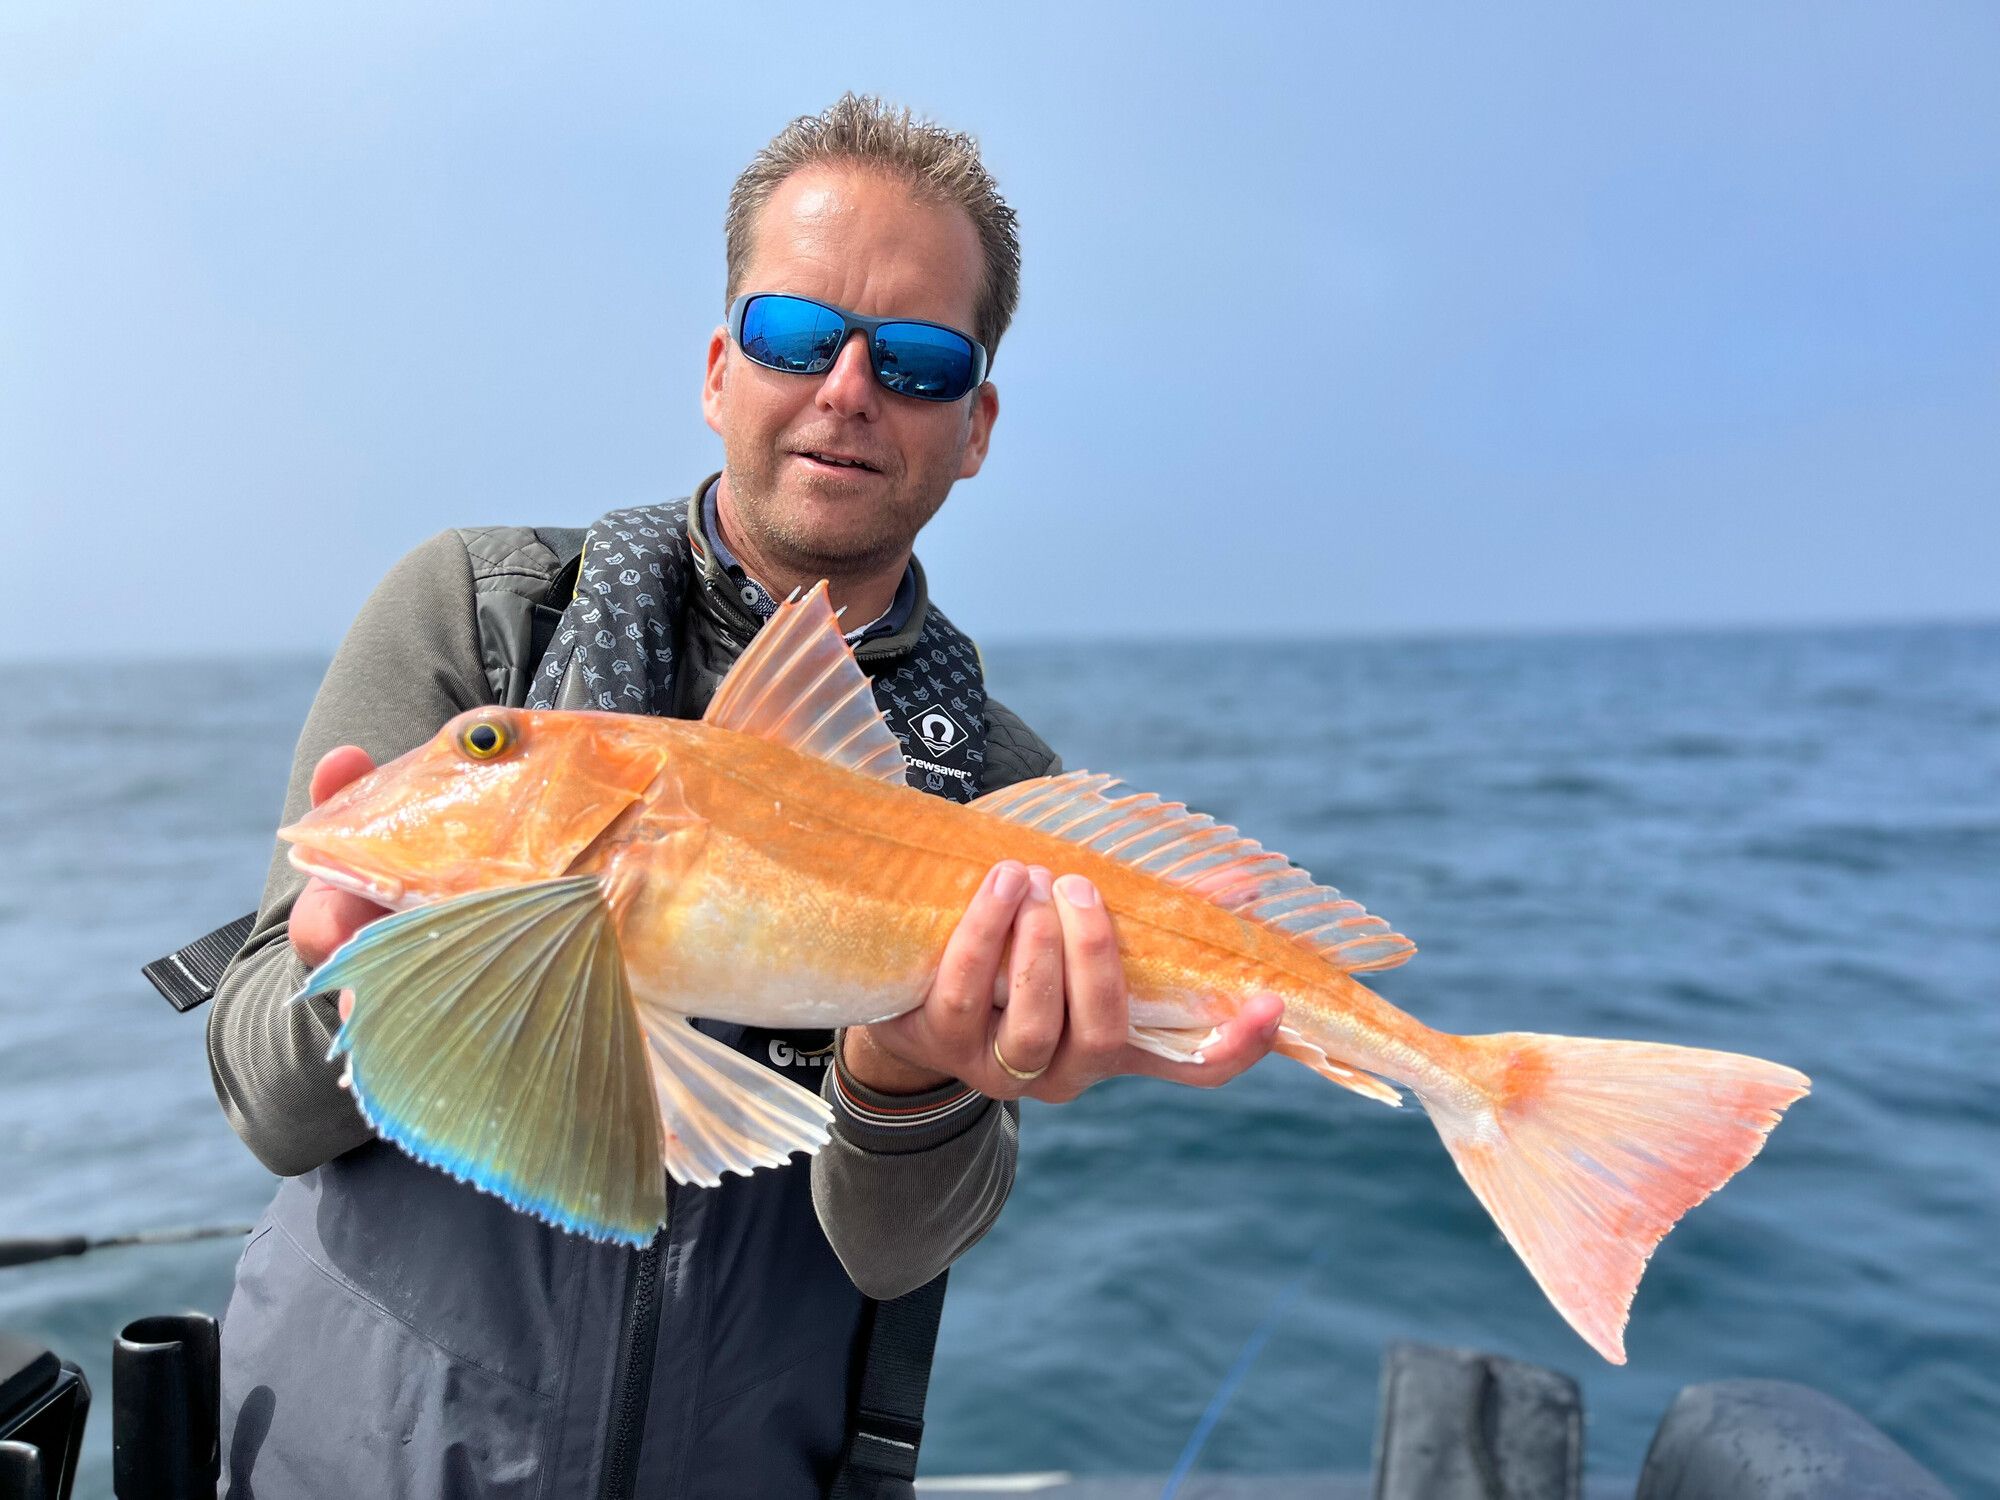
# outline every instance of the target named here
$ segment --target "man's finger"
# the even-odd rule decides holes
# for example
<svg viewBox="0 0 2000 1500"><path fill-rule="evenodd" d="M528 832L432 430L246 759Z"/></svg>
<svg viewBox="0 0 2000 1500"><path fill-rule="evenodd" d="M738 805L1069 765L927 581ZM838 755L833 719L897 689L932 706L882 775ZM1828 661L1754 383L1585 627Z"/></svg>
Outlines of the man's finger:
<svg viewBox="0 0 2000 1500"><path fill-rule="evenodd" d="M1176 1063L1136 1048L1130 1049L1121 1071L1146 1075L1195 1087L1215 1087L1232 1080L1269 1054L1283 1019L1283 1003L1278 997L1266 994L1251 998L1239 1013L1217 1026L1218 1037L1203 1048L1202 1063Z"/></svg>
<svg viewBox="0 0 2000 1500"><path fill-rule="evenodd" d="M935 1036L961 1058L972 1056L983 1043L1000 967L1017 914L1029 890L1028 870L1018 861L1004 861L991 869L948 941L924 1014Z"/></svg>
<svg viewBox="0 0 2000 1500"><path fill-rule="evenodd" d="M1029 887L1027 868L1018 861L1003 861L989 870L948 940L928 995L919 1007L889 1020L847 1030L842 1045L842 1057L857 1079L888 1092L918 1092L944 1077L973 1083L995 1072L987 1052L996 985L1017 911Z"/></svg>
<svg viewBox="0 0 2000 1500"><path fill-rule="evenodd" d="M318 968L333 952L366 925L387 914L387 909L351 892L344 891L312 877L296 900L288 919L288 937L295 952L310 970Z"/></svg>
<svg viewBox="0 0 2000 1500"><path fill-rule="evenodd" d="M1029 870L1030 891L1014 923L1006 1009L1002 1010L995 1033L994 1051L1017 1074L1038 1074L1050 1066L1065 1032L1065 1006L1062 925L1051 895L1051 872L1037 865ZM1014 1091L1029 1081L1001 1071Z"/></svg>
<svg viewBox="0 0 2000 1500"><path fill-rule="evenodd" d="M312 806L317 807L337 791L375 768L372 757L358 746L342 745L330 750L317 762L309 782L309 798Z"/></svg>
<svg viewBox="0 0 2000 1500"><path fill-rule="evenodd" d="M1070 873L1053 884L1062 933L1062 950L1067 1006L1060 1056L1051 1071L1065 1074L1064 1082L1079 1090L1119 1071L1129 1036L1129 1006L1123 964L1112 919L1095 887L1084 877Z"/></svg>

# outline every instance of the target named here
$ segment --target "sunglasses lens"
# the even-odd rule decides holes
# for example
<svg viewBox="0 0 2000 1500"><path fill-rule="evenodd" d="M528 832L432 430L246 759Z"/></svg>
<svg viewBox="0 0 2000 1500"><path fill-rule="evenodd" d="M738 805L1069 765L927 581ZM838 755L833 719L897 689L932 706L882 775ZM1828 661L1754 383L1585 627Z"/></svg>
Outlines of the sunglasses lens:
<svg viewBox="0 0 2000 1500"><path fill-rule="evenodd" d="M975 349L966 338L948 329L925 324L886 323L877 330L873 345L874 371L884 387L899 394L936 401L954 401L965 395L975 384Z"/></svg>
<svg viewBox="0 0 2000 1500"><path fill-rule="evenodd" d="M804 299L780 295L765 295L752 298L744 309L740 339L743 352L755 362L780 371L805 374L820 374L832 364L841 344L844 325L840 316L830 309Z"/></svg>

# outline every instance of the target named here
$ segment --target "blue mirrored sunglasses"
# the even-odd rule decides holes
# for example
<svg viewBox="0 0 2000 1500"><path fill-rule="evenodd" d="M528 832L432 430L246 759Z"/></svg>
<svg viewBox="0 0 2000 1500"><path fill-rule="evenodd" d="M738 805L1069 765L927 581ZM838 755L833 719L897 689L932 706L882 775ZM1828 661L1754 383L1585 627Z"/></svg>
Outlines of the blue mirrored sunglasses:
<svg viewBox="0 0 2000 1500"><path fill-rule="evenodd" d="M741 295L729 306L729 334L752 362L777 371L816 376L831 367L849 337L857 331L864 334L875 378L888 391L921 400L943 402L957 401L985 381L989 362L986 348L966 334L943 325L906 319L872 319L836 306L786 294L753 293Z"/></svg>

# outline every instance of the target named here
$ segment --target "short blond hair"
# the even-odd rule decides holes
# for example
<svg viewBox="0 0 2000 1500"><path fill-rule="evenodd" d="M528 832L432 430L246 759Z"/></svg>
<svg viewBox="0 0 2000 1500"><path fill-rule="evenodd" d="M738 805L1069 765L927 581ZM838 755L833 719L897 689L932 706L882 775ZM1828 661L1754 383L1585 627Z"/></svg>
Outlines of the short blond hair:
<svg viewBox="0 0 2000 1500"><path fill-rule="evenodd" d="M737 297L751 253L758 216L782 182L799 170L834 164L870 168L904 183L922 200L958 206L970 217L982 249L984 272L975 310L975 335L992 356L1019 303L1020 257L1017 218L982 163L976 138L916 117L875 97L848 92L825 110L793 120L759 151L732 186L725 221L727 269L726 302Z"/></svg>

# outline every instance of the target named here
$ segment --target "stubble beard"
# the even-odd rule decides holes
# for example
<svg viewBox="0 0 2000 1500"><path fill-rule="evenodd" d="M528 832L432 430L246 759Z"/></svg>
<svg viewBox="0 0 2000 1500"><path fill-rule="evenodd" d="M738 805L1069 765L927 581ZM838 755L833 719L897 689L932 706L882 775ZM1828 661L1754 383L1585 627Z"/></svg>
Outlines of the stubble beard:
<svg viewBox="0 0 2000 1500"><path fill-rule="evenodd" d="M864 579L908 558L920 531L942 506L951 486L952 477L918 479L908 475L851 527L836 531L814 523L812 491L822 488L813 476L790 475L784 487L778 483L774 465L762 464L753 469L731 463L725 468L734 519L751 535L745 540L772 564L800 578L833 582ZM830 503L859 508L851 498Z"/></svg>

